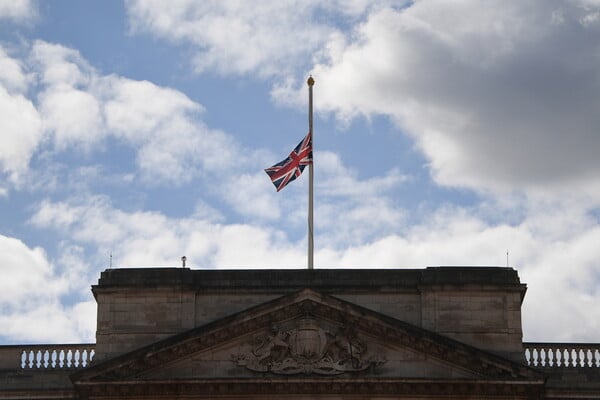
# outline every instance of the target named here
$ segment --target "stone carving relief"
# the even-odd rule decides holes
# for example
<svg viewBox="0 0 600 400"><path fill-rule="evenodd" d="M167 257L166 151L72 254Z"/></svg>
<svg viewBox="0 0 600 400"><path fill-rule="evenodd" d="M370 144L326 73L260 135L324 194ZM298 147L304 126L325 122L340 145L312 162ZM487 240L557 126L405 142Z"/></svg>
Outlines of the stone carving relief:
<svg viewBox="0 0 600 400"><path fill-rule="evenodd" d="M368 354L366 343L358 337L352 327L348 325L329 330L321 327L314 318L304 318L285 330L274 326L268 335L257 336L242 353L232 355L232 360L252 371L290 375L295 374L310 374L335 375L347 372L362 371L383 364L386 360L382 357L375 357Z"/></svg>

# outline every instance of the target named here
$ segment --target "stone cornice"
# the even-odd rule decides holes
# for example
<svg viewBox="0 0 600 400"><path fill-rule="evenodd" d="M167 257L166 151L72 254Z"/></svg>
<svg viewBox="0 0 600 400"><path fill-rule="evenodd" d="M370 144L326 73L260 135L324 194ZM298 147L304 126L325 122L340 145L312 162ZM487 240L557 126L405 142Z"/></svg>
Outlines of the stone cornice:
<svg viewBox="0 0 600 400"><path fill-rule="evenodd" d="M99 383L89 382L79 385L78 390L82 398L92 399L97 397L108 398L130 397L158 398L180 396L192 396L214 398L222 396L255 395L317 395L321 394L336 395L366 395L375 396L380 395L409 396L456 396L463 398L472 396L483 397L512 397L532 399L539 399L543 392L543 381L513 381L483 380L479 381L463 380L399 379L367 379L355 378L343 379L258 379L178 380L103 382Z"/></svg>
<svg viewBox="0 0 600 400"><path fill-rule="evenodd" d="M214 269L196 270L185 268L153 268L109 269L103 271L97 285L93 285L94 291L119 288L130 288L185 287L198 290L221 289L238 289L253 290L277 288L287 292L309 287L321 291L345 289L358 290L362 289L369 290L387 288L416 290L418 286L439 285L483 285L487 287L513 287L519 291L525 286L520 283L517 271L511 268L497 267L429 267L424 269L318 269L310 270L304 269L256 270L218 270Z"/></svg>

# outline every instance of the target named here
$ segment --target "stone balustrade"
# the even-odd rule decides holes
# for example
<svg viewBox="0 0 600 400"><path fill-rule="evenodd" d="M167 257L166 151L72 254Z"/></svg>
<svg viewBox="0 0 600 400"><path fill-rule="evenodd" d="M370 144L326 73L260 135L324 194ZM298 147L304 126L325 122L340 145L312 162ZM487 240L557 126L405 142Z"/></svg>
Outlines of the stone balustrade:
<svg viewBox="0 0 600 400"><path fill-rule="evenodd" d="M93 361L95 354L95 344L59 344L55 345L50 344L46 345L28 345L0 346L0 367L17 370L19 369L38 370L63 369L73 369L84 368L90 365Z"/></svg>
<svg viewBox="0 0 600 400"><path fill-rule="evenodd" d="M579 367L600 368L600 343L544 343L524 342L523 345L526 360L528 365L535 368L569 368Z"/></svg>
<svg viewBox="0 0 600 400"><path fill-rule="evenodd" d="M26 345L0 346L0 368L39 370L50 369L75 369L88 367L93 362L95 354L95 344L59 344L57 345ZM528 365L535 368L572 368L577 367L600 368L600 343L563 343L523 342L525 359Z"/></svg>

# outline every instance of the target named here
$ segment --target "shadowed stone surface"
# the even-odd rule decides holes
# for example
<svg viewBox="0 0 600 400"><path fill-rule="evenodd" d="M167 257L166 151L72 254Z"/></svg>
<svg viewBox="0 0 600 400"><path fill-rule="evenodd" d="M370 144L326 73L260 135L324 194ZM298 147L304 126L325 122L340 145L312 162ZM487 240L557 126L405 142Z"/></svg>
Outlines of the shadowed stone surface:
<svg viewBox="0 0 600 400"><path fill-rule="evenodd" d="M390 399L433 398L529 399L552 398L600 398L600 367L534 368L526 365L522 339L521 306L526 290L514 269L491 267L431 267L424 269L386 270L364 269L342 270L192 270L185 268L110 269L103 272L92 290L98 305L96 341L92 364L85 368L65 369L34 366L21 367L20 353L30 351L21 346L0 346L0 399L51 398L55 399L264 398Z"/></svg>
<svg viewBox="0 0 600 400"><path fill-rule="evenodd" d="M138 269L105 270L93 289L98 305L97 357L101 359L114 356L174 334L199 326L250 307L305 288L311 288L392 317L503 355L516 360L523 360L520 306L527 287L520 282L517 272L510 268L476 267L432 267L425 269L389 270L360 269L346 270L192 270L184 268Z"/></svg>

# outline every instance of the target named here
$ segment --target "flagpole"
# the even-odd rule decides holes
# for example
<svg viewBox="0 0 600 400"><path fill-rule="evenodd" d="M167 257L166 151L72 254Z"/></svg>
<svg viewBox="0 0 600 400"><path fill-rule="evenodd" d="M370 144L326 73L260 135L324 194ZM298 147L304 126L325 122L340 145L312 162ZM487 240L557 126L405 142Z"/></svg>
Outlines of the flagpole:
<svg viewBox="0 0 600 400"><path fill-rule="evenodd" d="M315 82L311 75L307 81L309 92L309 132L312 142L313 160L309 165L309 187L308 210L308 269L311 270L314 268L314 259L313 255L314 251L314 241L313 218L313 187L314 175L313 171L314 157L314 147L313 124L313 86Z"/></svg>

